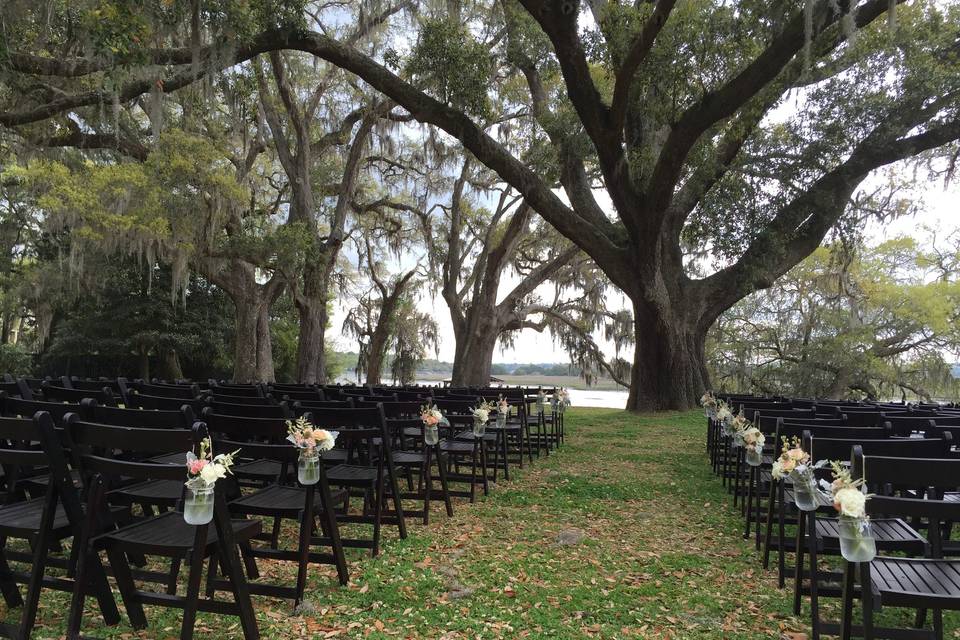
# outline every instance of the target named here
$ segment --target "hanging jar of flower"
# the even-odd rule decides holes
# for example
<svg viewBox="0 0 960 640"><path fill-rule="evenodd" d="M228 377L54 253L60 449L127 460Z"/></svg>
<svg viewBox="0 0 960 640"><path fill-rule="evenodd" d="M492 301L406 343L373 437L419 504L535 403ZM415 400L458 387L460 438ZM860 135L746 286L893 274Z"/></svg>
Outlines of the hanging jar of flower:
<svg viewBox="0 0 960 640"><path fill-rule="evenodd" d="M536 402L536 407L537 413L542 415L544 413L547 397L545 392L541 387L538 391Z"/></svg>
<svg viewBox="0 0 960 640"><path fill-rule="evenodd" d="M509 406L507 400L501 395L498 400L496 407L497 408L496 423L497 427L501 429L505 428L509 411Z"/></svg>
<svg viewBox="0 0 960 640"><path fill-rule="evenodd" d="M805 511L812 511L818 508L821 504L820 498L821 494L817 486L814 470L825 465L825 460L811 465L810 454L803 451L799 438L788 439L784 438L782 451L780 457L773 463L772 474L775 479L782 480L788 477L792 482L792 487L795 503L798 509Z"/></svg>
<svg viewBox="0 0 960 640"><path fill-rule="evenodd" d="M187 524L194 525L206 525L212 520L214 510L215 490L215 484L217 480L224 477L228 474L233 463L233 458L238 452L230 454L220 454L214 457L212 451L212 443L210 438L204 438L200 444L200 456L195 455L192 451L186 454L188 480L184 483L187 489L184 504L184 519Z"/></svg>
<svg viewBox="0 0 960 640"><path fill-rule="evenodd" d="M748 465L754 467L762 465L763 456L763 448L765 441L765 436L756 426L749 426L741 432L741 438L743 443L745 460Z"/></svg>
<svg viewBox="0 0 960 640"><path fill-rule="evenodd" d="M424 443L430 447L439 443L439 425L450 425L447 420L436 406L429 405L421 408L421 419L424 425Z"/></svg>
<svg viewBox="0 0 960 640"><path fill-rule="evenodd" d="M477 437L482 437L485 433L486 426L490 413L494 408L494 404L484 401L472 410L473 422L473 434Z"/></svg>
<svg viewBox="0 0 960 640"><path fill-rule="evenodd" d="M319 429L303 417L299 417L296 421L287 421L288 431L287 440L300 450L297 465L297 474L299 483L306 486L318 484L320 477L320 452L329 450L334 447L338 432Z"/></svg>
<svg viewBox="0 0 960 640"><path fill-rule="evenodd" d="M701 406L704 408L704 416L713 421L716 417L718 403L711 391L707 391L700 399Z"/></svg>
<svg viewBox="0 0 960 640"><path fill-rule="evenodd" d="M562 416L565 412L566 408L570 406L570 402L569 393L566 389L561 387L557 393L558 397L556 409Z"/></svg>
<svg viewBox="0 0 960 640"><path fill-rule="evenodd" d="M876 543L870 520L866 513L866 504L870 496L864 493L862 480L852 480L849 470L840 462L832 462L833 480L830 487L834 507L838 513L838 528L841 556L850 562L871 562L876 555Z"/></svg>

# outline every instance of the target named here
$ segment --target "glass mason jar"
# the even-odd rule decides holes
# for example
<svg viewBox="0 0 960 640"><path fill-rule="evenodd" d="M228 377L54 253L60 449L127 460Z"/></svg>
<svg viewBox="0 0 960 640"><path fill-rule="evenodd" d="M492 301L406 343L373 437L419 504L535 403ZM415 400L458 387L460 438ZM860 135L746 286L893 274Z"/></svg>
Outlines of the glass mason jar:
<svg viewBox="0 0 960 640"><path fill-rule="evenodd" d="M791 473L791 478L793 482L794 501L798 509L805 511L813 511L817 509L819 505L818 496L819 492L817 488L812 474L808 475L800 475L795 473Z"/></svg>
<svg viewBox="0 0 960 640"><path fill-rule="evenodd" d="M497 427L502 429L506 426L507 416L507 411L499 411L497 414L496 423Z"/></svg>
<svg viewBox="0 0 960 640"><path fill-rule="evenodd" d="M716 408L707 406L705 410L706 416L707 418L711 420L715 420L716 418Z"/></svg>
<svg viewBox="0 0 960 640"><path fill-rule="evenodd" d="M839 516L839 531L840 549L842 557L850 562L871 562L876 555L876 544L870 521L866 518L855 518L844 516Z"/></svg>
<svg viewBox="0 0 960 640"><path fill-rule="evenodd" d="M567 405L565 401L559 401L557 405L557 409L558 411L561 415L565 412Z"/></svg>
<svg viewBox="0 0 960 640"><path fill-rule="evenodd" d="M543 398L538 396L536 403L536 409L539 414L544 413L545 409L545 402Z"/></svg>
<svg viewBox="0 0 960 640"><path fill-rule="evenodd" d="M432 425L424 424L424 441L426 445L432 446L438 444L439 440L439 432L437 424L430 424Z"/></svg>
<svg viewBox="0 0 960 640"><path fill-rule="evenodd" d="M204 484L197 487L188 487L184 507L184 519L187 524L194 525L203 525L207 524L212 520L214 508L214 485L208 485Z"/></svg>
<svg viewBox="0 0 960 640"><path fill-rule="evenodd" d="M731 439L732 437L732 446L735 448L740 448L744 446L743 436L742 431L732 430Z"/></svg>
<svg viewBox="0 0 960 640"><path fill-rule="evenodd" d="M747 464L754 467L762 465L762 451L759 447L745 448L745 460Z"/></svg>
<svg viewBox="0 0 960 640"><path fill-rule="evenodd" d="M320 465L319 454L314 450L309 450L305 449L301 451L298 461L297 470L299 483L303 485L313 485L319 483L320 471Z"/></svg>
<svg viewBox="0 0 960 640"><path fill-rule="evenodd" d="M474 418L473 427L473 432L475 436L480 437L485 434L486 425L486 421L478 418Z"/></svg>

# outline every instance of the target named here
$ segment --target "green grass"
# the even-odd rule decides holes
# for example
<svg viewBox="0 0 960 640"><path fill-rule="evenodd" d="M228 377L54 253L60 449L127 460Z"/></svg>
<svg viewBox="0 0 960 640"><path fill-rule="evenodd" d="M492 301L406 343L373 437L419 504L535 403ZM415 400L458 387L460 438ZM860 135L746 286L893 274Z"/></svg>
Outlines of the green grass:
<svg viewBox="0 0 960 640"><path fill-rule="evenodd" d="M638 416L615 410L574 408L568 412L568 442L562 450L536 462L509 482L500 482L488 498L472 505L457 501L453 520L436 511L431 526L412 525L410 536L401 542L389 529L381 558L352 554L350 586L338 588L328 567L311 571L306 611L294 615L288 602L255 597L262 637L267 638L654 638L778 638L785 632L800 634L808 631L808 621L790 616L791 591L776 589L775 574L760 569L752 542L741 539L741 521L717 479L712 476L703 451L703 419L694 412ZM112 638L165 638L179 635L179 612L148 607L151 629L137 633L127 627L105 628L89 600L85 628L93 636ZM39 637L59 637L68 601L66 594L44 592ZM242 636L234 619L201 614L196 638L238 638ZM558 534L574 527L587 535L579 545L559 545ZM265 574L290 576L290 566L261 563ZM960 637L956 616L950 616L947 638ZM6 612L8 622L17 612Z"/></svg>

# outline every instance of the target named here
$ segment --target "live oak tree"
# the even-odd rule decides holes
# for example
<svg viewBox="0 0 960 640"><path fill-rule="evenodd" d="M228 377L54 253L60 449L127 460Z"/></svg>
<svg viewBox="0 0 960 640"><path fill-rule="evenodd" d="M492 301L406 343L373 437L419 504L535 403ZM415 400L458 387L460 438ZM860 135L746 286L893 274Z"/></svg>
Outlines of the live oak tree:
<svg viewBox="0 0 960 640"><path fill-rule="evenodd" d="M934 395L952 395L957 389L948 357L960 348L960 271L958 267L959 246L955 237L925 242L923 249L915 238L900 237L871 246L861 242L851 246L839 241L818 249L767 290L747 297L722 315L710 333L709 361L718 388L810 397L865 397L872 400L908 395L929 402Z"/></svg>
<svg viewBox="0 0 960 640"><path fill-rule="evenodd" d="M506 1L454 16L454 24L485 25L474 30L501 33L486 50L496 63L416 74L418 52L463 47L473 30L452 29L442 16L417 23L417 37L400 34L397 49L361 50L327 32L313 32L275 11L270 24L228 32L212 26L211 37L187 50L168 47L137 52L157 72L151 79L118 77L112 91L81 87L5 94L0 121L6 127L26 127L90 104L130 101L150 91L159 80L170 91L265 52L287 49L307 52L352 72L422 121L444 130L521 194L529 206L588 254L633 303L634 351L628 409L689 408L709 382L703 356L706 332L719 315L749 293L767 287L815 249L842 213L847 199L867 176L880 167L950 149L960 137L957 35L960 23L957 6L895 0L707 3L662 0L631 5L598 1L585 7L572 0ZM477 85L506 90L532 117L529 140L501 144L483 125ZM32 51L10 51L6 68L17 74L63 77L93 67L115 71L123 60L86 57L76 47L51 60ZM685 248L721 248L715 271L704 277L691 276L685 265ZM554 161L565 199L553 189L553 179L530 167L527 141ZM522 92L503 75L476 82L486 69L499 69L511 64L527 88Z"/></svg>

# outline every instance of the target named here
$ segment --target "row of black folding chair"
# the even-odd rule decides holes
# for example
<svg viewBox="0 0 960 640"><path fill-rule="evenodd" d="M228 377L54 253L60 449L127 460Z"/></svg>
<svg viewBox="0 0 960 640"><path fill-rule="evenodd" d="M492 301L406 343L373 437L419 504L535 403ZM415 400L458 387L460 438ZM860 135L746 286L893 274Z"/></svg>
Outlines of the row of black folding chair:
<svg viewBox="0 0 960 640"><path fill-rule="evenodd" d="M811 513L799 512L795 549L796 559L794 570L794 614L800 616L802 595L809 595L811 600L811 624L813 637L818 638L825 630L819 614L819 598L824 597L842 597L842 591L834 585L841 584L842 575L823 570L820 566L821 556L839 556L839 522L832 505L825 505L820 509ZM891 438L880 440L858 439L838 439L814 437L808 429L803 436L803 448L816 460L848 461L855 447L872 455L905 457L928 460L942 459L951 444L949 439L929 438ZM915 521L907 522L899 517L887 518L876 518L871 522L878 551L923 555L928 541L918 530L922 524ZM819 478L829 480L829 467L815 472ZM808 556L808 567L804 569L804 553ZM836 626L828 624L826 631L835 630Z"/></svg>

